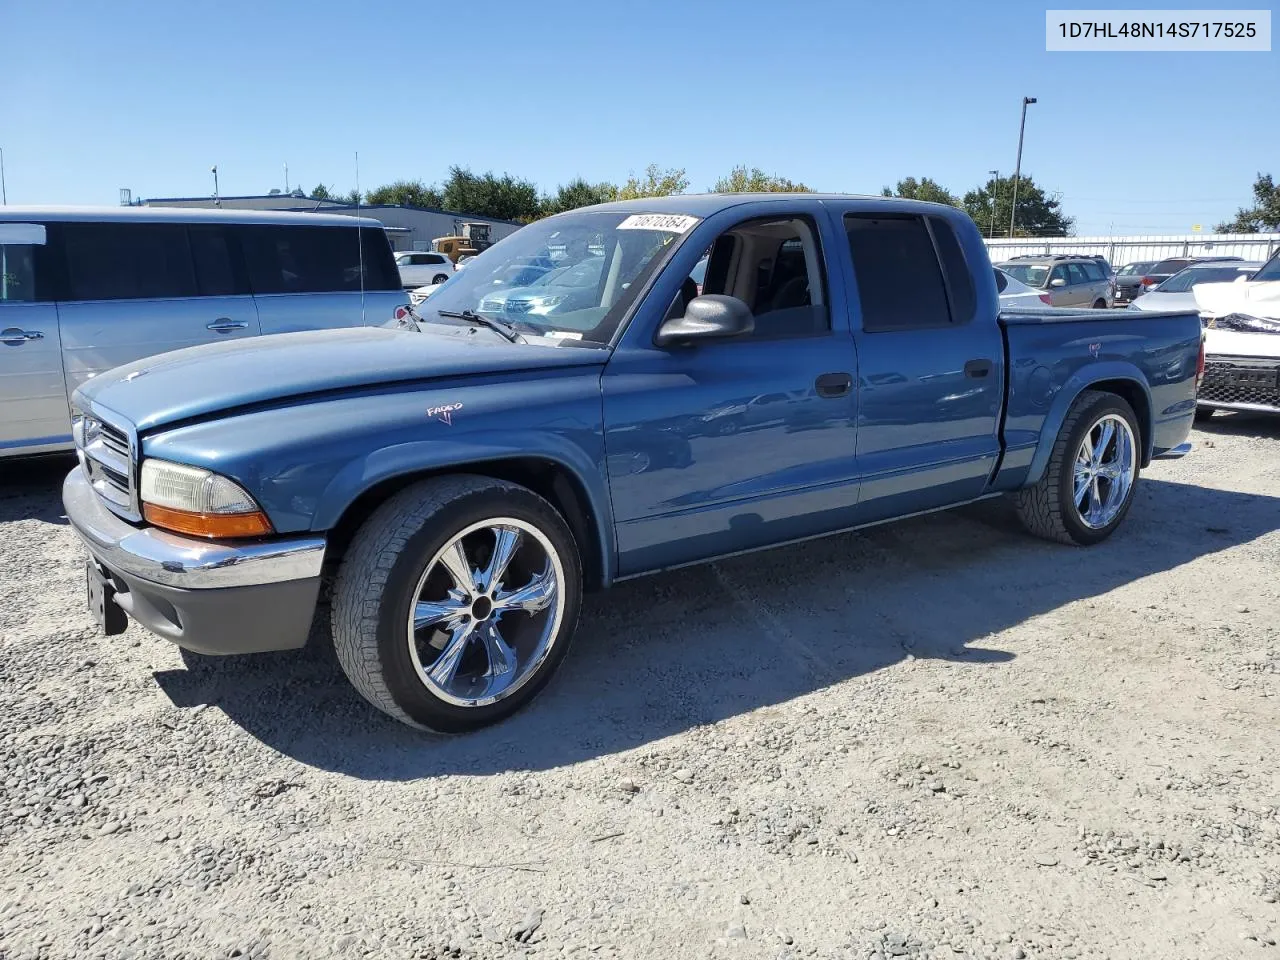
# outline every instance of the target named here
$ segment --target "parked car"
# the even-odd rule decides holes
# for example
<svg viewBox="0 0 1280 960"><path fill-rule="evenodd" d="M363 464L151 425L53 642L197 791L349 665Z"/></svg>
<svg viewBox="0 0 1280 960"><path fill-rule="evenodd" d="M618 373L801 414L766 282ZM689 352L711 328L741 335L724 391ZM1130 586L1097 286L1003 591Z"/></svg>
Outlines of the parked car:
<svg viewBox="0 0 1280 960"><path fill-rule="evenodd" d="M556 268L542 274L527 285L515 287L503 286L481 298L476 309L481 313L492 312L514 315L525 314L543 315L562 314L592 306L596 299L605 257L592 256L578 263Z"/></svg>
<svg viewBox="0 0 1280 960"><path fill-rule="evenodd" d="M449 257L441 253L424 251L408 251L395 254L395 260L403 288L409 290L425 285L445 283L455 271L454 263Z"/></svg>
<svg viewBox="0 0 1280 960"><path fill-rule="evenodd" d="M1135 299L1142 279L1150 268L1154 266L1155 261L1136 261L1125 265L1116 271L1114 279L1114 303L1117 305L1130 302Z"/></svg>
<svg viewBox="0 0 1280 960"><path fill-rule="evenodd" d="M1280 413L1280 251L1278 251L1245 282L1202 284L1195 286L1193 292L1206 327L1206 372L1198 395L1199 413L1203 416L1221 410Z"/></svg>
<svg viewBox="0 0 1280 960"><path fill-rule="evenodd" d="M1068 545L1098 544L1124 521L1141 471L1153 457L1182 455L1193 417L1202 335L1195 312L1098 317L1091 311L1001 312L991 267L976 225L956 208L902 199L800 195L681 195L586 207L531 223L485 252L486 269L468 268L390 328L323 331L185 351L123 367L80 387L75 397L82 463L64 481L66 516L92 554L86 570L90 608L109 635L124 630L126 614L159 635L198 653L228 654L301 647L314 617L322 581L332 577L331 622L336 655L356 688L382 712L414 726L458 733L502 719L535 696L565 659L586 591L642 574L1008 493L1030 532ZM492 300L491 270L524 263L569 236L605 251L592 298L572 311L539 315ZM701 296L689 276L708 247L712 250Z"/></svg>
<svg viewBox="0 0 1280 960"><path fill-rule="evenodd" d="M1049 255L1045 256L1024 256L999 264L999 268L1023 283L1048 295L1052 307L1071 306L1106 309L1112 305L1112 283L1109 269L1100 258L1071 255Z"/></svg>
<svg viewBox="0 0 1280 960"><path fill-rule="evenodd" d="M1169 258L1156 262L1143 274L1134 292L1135 298L1143 295L1156 286L1193 264L1202 263L1232 261L1239 262L1243 259L1237 256L1221 256L1219 257L1179 257Z"/></svg>
<svg viewBox="0 0 1280 960"><path fill-rule="evenodd" d="M1154 287L1127 307L1131 310L1163 311L1168 310L1199 310L1193 289L1198 285L1208 283L1231 283L1248 281L1261 266L1261 262L1238 261L1234 262L1208 261L1193 263Z"/></svg>
<svg viewBox="0 0 1280 960"><path fill-rule="evenodd" d="M194 344L219 342L278 332L382 323L404 297L384 229L378 221L326 214L158 208L69 208L0 206L0 258L4 262L0 309L0 457L48 453L73 449L68 396L78 385L102 371L139 358Z"/></svg>
<svg viewBox="0 0 1280 960"><path fill-rule="evenodd" d="M1050 306L1051 302L1050 296L1023 283L999 268L993 268L1001 309Z"/></svg>

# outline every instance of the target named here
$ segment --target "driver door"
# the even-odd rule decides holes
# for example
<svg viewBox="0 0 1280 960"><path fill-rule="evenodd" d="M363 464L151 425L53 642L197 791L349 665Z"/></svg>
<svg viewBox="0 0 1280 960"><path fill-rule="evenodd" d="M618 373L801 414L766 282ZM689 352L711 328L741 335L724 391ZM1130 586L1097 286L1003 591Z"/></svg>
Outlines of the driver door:
<svg viewBox="0 0 1280 960"><path fill-rule="evenodd" d="M646 308L634 320L602 375L607 462L617 538L620 577L822 533L851 524L858 491L855 467L856 359L844 309L832 309L833 296L842 295L840 279L828 277L822 260L829 228L818 200L802 215L789 203L786 216L769 215L771 204L760 203L728 211L718 237L710 235L711 220L680 249L646 300ZM753 307L755 333L734 338L660 347L652 339L665 314L679 316L697 284L689 275L714 239L702 292L733 294Z"/></svg>

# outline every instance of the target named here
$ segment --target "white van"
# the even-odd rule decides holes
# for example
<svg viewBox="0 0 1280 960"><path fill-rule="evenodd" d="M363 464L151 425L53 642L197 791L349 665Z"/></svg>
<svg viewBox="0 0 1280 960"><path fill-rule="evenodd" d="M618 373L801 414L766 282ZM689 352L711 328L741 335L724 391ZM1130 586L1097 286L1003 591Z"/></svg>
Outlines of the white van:
<svg viewBox="0 0 1280 960"><path fill-rule="evenodd" d="M300 330L382 324L406 298L384 229L377 220L322 214L138 207L76 208L0 206L0 457L73 450L68 398L79 384L102 371L139 358L200 343Z"/></svg>

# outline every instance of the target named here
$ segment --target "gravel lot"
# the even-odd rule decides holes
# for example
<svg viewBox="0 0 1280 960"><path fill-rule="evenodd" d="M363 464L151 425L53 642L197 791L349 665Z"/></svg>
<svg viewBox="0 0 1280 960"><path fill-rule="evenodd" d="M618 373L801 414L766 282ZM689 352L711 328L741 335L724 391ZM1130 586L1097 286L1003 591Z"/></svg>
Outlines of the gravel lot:
<svg viewBox="0 0 1280 960"><path fill-rule="evenodd" d="M1123 531L1098 549L1072 549L1028 539L996 503L631 583L590 599L576 648L549 692L515 720L476 735L437 741L380 716L348 687L321 638L302 653L185 664L177 649L136 629L110 640L95 635L83 608L80 555L55 493L67 463L0 467L0 957L658 957L1280 957L1280 586L1280 422L1220 416L1195 434L1192 456L1148 470Z"/></svg>

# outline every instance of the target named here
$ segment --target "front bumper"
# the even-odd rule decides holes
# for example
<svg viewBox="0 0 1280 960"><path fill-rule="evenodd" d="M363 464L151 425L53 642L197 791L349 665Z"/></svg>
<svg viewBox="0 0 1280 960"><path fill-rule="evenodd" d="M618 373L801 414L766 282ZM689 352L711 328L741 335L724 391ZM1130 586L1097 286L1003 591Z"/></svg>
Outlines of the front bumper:
<svg viewBox="0 0 1280 960"><path fill-rule="evenodd" d="M182 647L204 654L236 654L299 648L305 644L318 597L325 546L323 537L310 536L233 544L205 541L129 524L104 507L78 466L63 482L63 500L69 522L116 591L115 602L137 623Z"/></svg>

